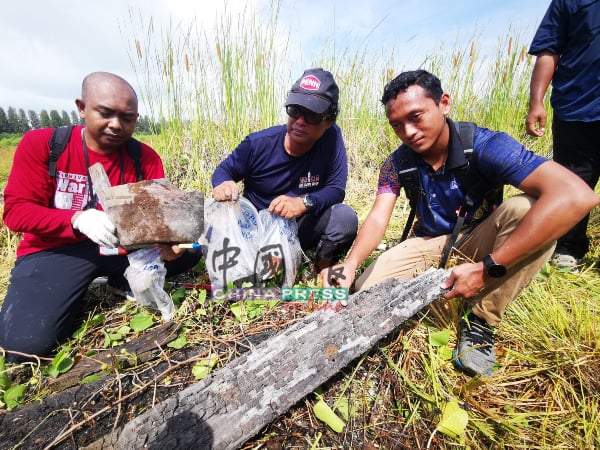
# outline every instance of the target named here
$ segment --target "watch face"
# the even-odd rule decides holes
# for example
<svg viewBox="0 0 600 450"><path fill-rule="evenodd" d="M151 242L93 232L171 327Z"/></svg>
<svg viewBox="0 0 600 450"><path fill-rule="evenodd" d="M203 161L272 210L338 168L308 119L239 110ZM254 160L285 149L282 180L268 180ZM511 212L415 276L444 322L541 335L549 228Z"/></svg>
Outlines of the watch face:
<svg viewBox="0 0 600 450"><path fill-rule="evenodd" d="M314 207L314 202L313 202L311 197L307 194L302 197L304 205L305 205L307 209Z"/></svg>
<svg viewBox="0 0 600 450"><path fill-rule="evenodd" d="M483 261L486 268L487 274L491 277L495 278L499 278L503 277L506 273L506 268L502 265L495 262L489 254L488 256L484 257Z"/></svg>
<svg viewBox="0 0 600 450"><path fill-rule="evenodd" d="M494 264L488 268L488 273L491 277L498 278L503 277L506 273L506 268L502 265L498 264Z"/></svg>

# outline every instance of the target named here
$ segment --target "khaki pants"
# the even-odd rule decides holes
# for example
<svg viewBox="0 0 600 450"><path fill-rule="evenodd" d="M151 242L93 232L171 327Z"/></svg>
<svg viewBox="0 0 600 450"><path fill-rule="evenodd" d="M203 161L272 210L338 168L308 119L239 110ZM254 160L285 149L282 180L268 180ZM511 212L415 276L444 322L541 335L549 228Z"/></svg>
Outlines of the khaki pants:
<svg viewBox="0 0 600 450"><path fill-rule="evenodd" d="M445 246L450 235L435 237L418 237L410 238L385 252L374 261L356 281L355 286L357 290L362 290L389 278L410 279L430 268L438 266ZM450 260L457 258L457 263L469 261L477 262L501 245L514 230L536 200L532 197L523 194L505 200L490 216L473 229L459 235L456 245L457 249L452 252ZM504 277L499 279L489 279L484 289L472 298L474 313L495 327L500 323L506 308L530 282L550 257L556 245L553 243L528 256L509 269Z"/></svg>

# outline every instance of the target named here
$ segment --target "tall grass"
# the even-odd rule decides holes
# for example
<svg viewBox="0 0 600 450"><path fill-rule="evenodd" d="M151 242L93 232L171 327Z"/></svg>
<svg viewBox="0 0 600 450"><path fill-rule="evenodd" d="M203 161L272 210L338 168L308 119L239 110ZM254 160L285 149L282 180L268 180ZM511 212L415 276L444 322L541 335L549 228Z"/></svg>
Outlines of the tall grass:
<svg viewBox="0 0 600 450"><path fill-rule="evenodd" d="M282 108L289 76L286 64L289 47L285 34L277 30L278 5L273 5L271 16L264 22L259 22L259 16L248 10L236 18L226 12L216 20L215 30L203 30L195 20L185 24L172 24L166 29L155 29L154 20L131 16L134 34L130 57L142 85L142 97L151 112L162 124L161 140L155 143L165 159L167 171L170 177L185 186L208 190L210 175L214 168L249 132L275 124L282 120ZM274 35L283 36L280 40L275 40Z"/></svg>
<svg viewBox="0 0 600 450"><path fill-rule="evenodd" d="M340 87L340 114L338 120L346 140L353 178L373 183L372 172L399 143L385 122L382 106L379 101L384 84L401 71L418 67L404 67L397 52L375 51L367 46L340 49L330 42L315 57L296 73L291 71L304 58L290 43L289 32L278 27L279 3L274 2L265 20L248 6L242 14L235 16L226 11L217 18L213 29L204 29L194 20L157 29L153 20L131 14L131 26L127 27L134 35L130 42L129 54L142 88L141 94L152 116L162 124L162 132L154 144L165 159L169 176L184 186L210 190L209 178L213 169L248 133L286 121L283 105L287 91L304 68L320 66L332 71ZM504 131L525 141L524 122L527 109L529 77L533 63L516 32L498 44L497 55L481 55L476 34L466 48L442 46L432 54L424 55L422 67L438 75L453 99L452 117L457 120L472 120L485 127ZM551 140L547 137L526 142L533 149L547 155Z"/></svg>
<svg viewBox="0 0 600 450"><path fill-rule="evenodd" d="M355 408L343 434L303 427L303 433L294 431L304 423L319 424L301 404L282 419L284 425L269 428L254 446L287 429L300 443L343 448L366 446L370 441L383 448L426 448L428 440L436 448L594 448L600 445L600 393L597 375L600 370L600 291L596 272L592 268L577 277L548 269L535 280L510 307L497 336L500 367L488 380L473 380L461 375L428 342L429 331L450 328L455 342L458 306L434 305L356 363L334 383L325 387L324 398L331 404L345 396ZM273 3L269 16L262 20L250 7L239 17L226 12L217 18L214 29L205 29L194 20L158 29L153 20L131 13L130 57L137 74L140 94L154 119L161 123L161 130L148 141L164 158L168 177L183 187L210 192L210 176L215 166L250 132L286 121L283 104L287 90L302 71L294 72L303 58L290 43L290 36L278 25L279 3ZM525 138L524 127L532 62L517 31L509 33L491 56L480 48L476 32L469 44L456 44L422 55L422 67L438 74L453 100L453 120L472 120L485 127L505 131L539 153L550 154L551 134L536 140ZM400 143L387 124L379 100L384 84L406 68L397 52L375 51L367 46L341 49L330 43L303 68L320 66L331 71L339 84L341 112L337 121L344 133L349 157L349 186L346 199L364 219L373 200L379 165ZM457 398L470 413L466 435L457 440L433 432L442 402ZM404 221L406 202L400 202L387 234L388 241L398 239ZM600 227L594 219L590 228L594 243L586 262L591 266L598 257ZM3 259L14 252L15 234L0 234ZM9 271L2 270L0 289L5 287Z"/></svg>
<svg viewBox="0 0 600 450"><path fill-rule="evenodd" d="M385 412L390 430L400 423L417 438L433 419L432 410L420 400L424 391L434 393L438 400L457 397L471 406L471 423L463 443L472 448L572 448L591 447L599 441L598 388L593 376L600 368L599 333L596 325L600 299L594 275L588 274L576 279L564 274L553 272L531 284L511 309L501 331L502 367L488 382L465 381L446 363L437 361L425 342L422 327L401 332L401 343L382 350L392 365L376 362L369 368L381 387L388 376L394 385L403 385L405 401L413 419L407 421L391 402ZM289 72L302 59L289 44L289 36L277 27L278 2L267 21L258 21L252 10L235 17L226 14L218 19L214 30L198 30L196 23L157 31L150 20L134 38L133 62L144 85L144 97L151 110L160 114L163 130L155 145L166 159L169 175L184 185L210 190L209 176L214 168L247 133L285 121L282 105L288 88L300 74ZM533 63L518 32L514 31L498 43L494 56L480 50L476 32L471 43L449 49L442 46L432 54L423 55L421 67L438 74L453 100L452 119L473 121L484 127L507 132L537 152L548 156L551 149L551 134L536 140L525 138L524 122L528 103L529 81ZM341 110L338 120L346 140L350 166L347 199L364 219L372 199L380 162L400 144L387 124L379 100L384 84L403 70L418 68L404 66L396 53L375 52L367 47L341 49L330 42L305 68L320 66L332 71L339 85ZM398 237L407 205L401 202L387 236L392 240ZM444 327L457 320L455 307L452 315L440 321L437 314L427 326ZM377 441L377 434L387 432L362 421L358 426ZM364 382L347 375L343 384L364 390ZM458 443L437 437L438 448L452 448ZM376 407L376 402L361 398L363 412ZM328 392L337 396L335 385ZM388 351L400 345L396 354ZM378 389L376 381L369 389Z"/></svg>

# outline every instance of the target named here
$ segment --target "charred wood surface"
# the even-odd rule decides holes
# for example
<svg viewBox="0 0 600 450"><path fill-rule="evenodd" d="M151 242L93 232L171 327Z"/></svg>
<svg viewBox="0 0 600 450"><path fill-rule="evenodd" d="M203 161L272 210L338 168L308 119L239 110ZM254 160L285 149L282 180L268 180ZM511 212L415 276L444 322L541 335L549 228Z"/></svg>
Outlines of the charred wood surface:
<svg viewBox="0 0 600 450"><path fill-rule="evenodd" d="M215 449L235 449L257 434L261 429L328 380L419 311L444 294L439 284L448 276L446 271L433 269L410 281L388 280L351 296L348 306L339 312L319 311L294 324L269 340L265 341L205 379L162 402L117 430L90 445L87 449L160 449L208 448Z"/></svg>

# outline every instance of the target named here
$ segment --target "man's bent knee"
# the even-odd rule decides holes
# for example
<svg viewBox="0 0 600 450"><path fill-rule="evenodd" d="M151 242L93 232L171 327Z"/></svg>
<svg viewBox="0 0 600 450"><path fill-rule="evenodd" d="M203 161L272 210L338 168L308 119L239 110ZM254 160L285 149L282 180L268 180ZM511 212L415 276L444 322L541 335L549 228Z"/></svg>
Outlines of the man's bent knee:
<svg viewBox="0 0 600 450"><path fill-rule="evenodd" d="M495 213L499 215L503 215L517 221L521 221L525 215L529 212L536 200L535 198L525 194L521 194L509 198L503 201L498 208Z"/></svg>
<svg viewBox="0 0 600 450"><path fill-rule="evenodd" d="M357 234L358 226L358 219L357 214L350 206L343 204L336 204L331 207L331 213L329 221L325 230L325 239L337 242L353 242L353 241Z"/></svg>

